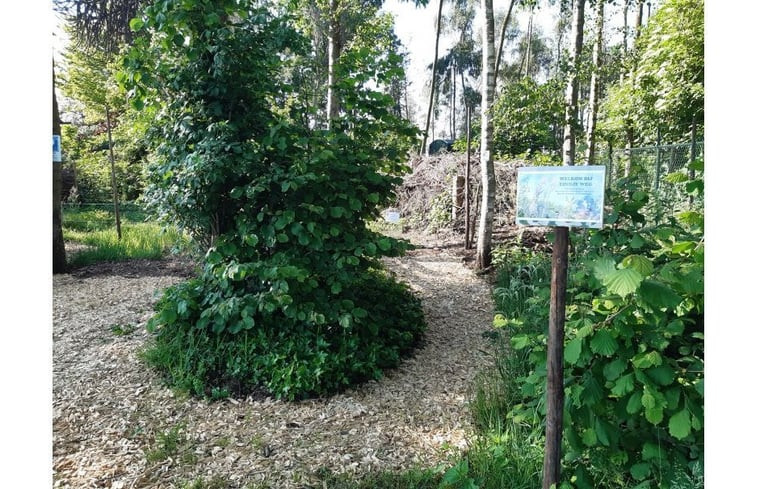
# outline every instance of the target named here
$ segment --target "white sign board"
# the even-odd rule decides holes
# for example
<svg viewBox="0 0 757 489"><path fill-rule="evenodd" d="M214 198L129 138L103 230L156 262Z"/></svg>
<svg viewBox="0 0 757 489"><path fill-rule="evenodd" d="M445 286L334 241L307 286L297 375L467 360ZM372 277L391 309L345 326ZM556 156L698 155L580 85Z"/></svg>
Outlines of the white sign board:
<svg viewBox="0 0 757 489"><path fill-rule="evenodd" d="M389 209L384 212L384 219L389 222L392 223L398 223L400 220L400 215L399 211L393 209Z"/></svg>
<svg viewBox="0 0 757 489"><path fill-rule="evenodd" d="M60 135L53 135L53 162L62 162L61 139Z"/></svg>
<svg viewBox="0 0 757 489"><path fill-rule="evenodd" d="M605 177L605 166L562 166L558 167L523 167L518 169L516 224L526 226L552 226L601 228L603 224Z"/></svg>

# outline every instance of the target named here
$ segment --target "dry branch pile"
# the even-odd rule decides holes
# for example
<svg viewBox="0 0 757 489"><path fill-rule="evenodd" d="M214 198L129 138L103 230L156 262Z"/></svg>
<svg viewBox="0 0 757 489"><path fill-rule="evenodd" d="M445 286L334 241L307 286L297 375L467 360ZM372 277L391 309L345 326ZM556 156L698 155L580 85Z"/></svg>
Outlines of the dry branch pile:
<svg viewBox="0 0 757 489"><path fill-rule="evenodd" d="M412 173L405 177L403 183L397 190L397 207L407 226L420 230L436 231L440 228L448 228L461 229L463 225L463 213L459 212L455 222L451 221L453 200L452 195L453 180L456 175L465 176L466 155L458 153L447 153L426 157L417 157L411 160ZM495 227L504 228L512 227L515 219L517 168L527 164L522 160L495 161L496 194L495 205ZM481 191L480 184L481 180L480 161L472 155L470 173L471 218L475 222L474 211L480 207Z"/></svg>

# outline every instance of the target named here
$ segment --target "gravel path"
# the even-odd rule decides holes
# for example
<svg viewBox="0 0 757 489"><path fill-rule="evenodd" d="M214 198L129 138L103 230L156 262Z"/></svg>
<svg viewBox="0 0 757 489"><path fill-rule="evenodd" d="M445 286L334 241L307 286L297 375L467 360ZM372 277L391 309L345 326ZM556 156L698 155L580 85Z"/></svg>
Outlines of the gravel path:
<svg viewBox="0 0 757 489"><path fill-rule="evenodd" d="M429 328L424 347L383 378L330 398L291 403L273 400L239 399L213 403L174 395L138 358L148 334L143 329L159 290L190 275L190 265L171 261L101 265L53 278L53 457L54 487L173 488L202 477L207 481L214 477L224 480L228 487L320 488L318 470L359 473L443 464L466 444L466 434L472 433L466 404L473 378L487 360L487 345L481 334L491 326L492 308L489 285L463 265L462 249L428 244L402 258L386 259L387 266L422 298ZM174 441L176 449L167 459L159 450Z"/></svg>

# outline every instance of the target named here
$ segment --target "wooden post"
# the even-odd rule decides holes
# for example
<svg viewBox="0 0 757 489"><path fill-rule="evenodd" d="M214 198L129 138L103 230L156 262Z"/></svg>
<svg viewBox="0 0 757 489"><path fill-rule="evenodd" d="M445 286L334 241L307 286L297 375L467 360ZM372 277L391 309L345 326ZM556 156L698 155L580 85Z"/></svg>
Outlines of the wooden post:
<svg viewBox="0 0 757 489"><path fill-rule="evenodd" d="M553 229L555 235L552 258L550 308L547 347L547 405L545 454L543 470L543 489L548 489L554 484L558 484L560 479L561 451L563 424L564 386L564 374L563 369L564 343L565 302L567 278L568 247L569 237L568 227L557 227Z"/></svg>
<svg viewBox="0 0 757 489"><path fill-rule="evenodd" d="M472 235L471 229L470 210L470 169L471 163L470 140L470 133L471 111L470 107L466 105L466 130L467 134L466 139L466 150L467 156L465 174L465 249L471 249L472 247L471 239Z"/></svg>
<svg viewBox="0 0 757 489"><path fill-rule="evenodd" d="M115 163L111 130L111 121L109 108L106 105L106 127L108 136L110 164L111 168L111 180L113 195L114 208L116 224L117 237L120 241L122 236L121 229L118 195L118 192L115 175Z"/></svg>
<svg viewBox="0 0 757 489"><path fill-rule="evenodd" d="M464 196L465 176L457 175L454 180L452 189L453 197L452 218L453 222L458 219L459 211L462 210L464 201Z"/></svg>

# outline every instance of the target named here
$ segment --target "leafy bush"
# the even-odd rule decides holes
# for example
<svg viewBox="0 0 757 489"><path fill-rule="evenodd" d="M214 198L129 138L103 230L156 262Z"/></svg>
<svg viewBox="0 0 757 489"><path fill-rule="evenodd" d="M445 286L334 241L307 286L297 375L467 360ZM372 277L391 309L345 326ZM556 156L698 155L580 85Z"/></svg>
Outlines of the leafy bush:
<svg viewBox="0 0 757 489"><path fill-rule="evenodd" d="M686 211L670 216L666 224L647 228L648 195L628 180L617 185L623 192L611 195L613 210L607 217L608 228L580 234L570 272L566 318L565 373L565 425L567 480L564 487L673 487L672 481L695 480L703 458L703 376L704 358L703 311L704 221L700 212ZM528 352L529 374L521 378L524 401L509 414L526 418L544 416L546 333L519 329L528 324L547 325L546 301L541 308L522 308L517 321L510 321L513 349ZM701 191L701 181L695 185L687 184L690 191Z"/></svg>
<svg viewBox="0 0 757 489"><path fill-rule="evenodd" d="M171 385L201 396L218 397L250 392L262 387L280 397L293 398L332 393L358 381L380 378L382 370L397 366L400 357L411 352L419 339L425 325L419 302L405 286L394 281L383 272L369 271L353 287L331 297L334 307L352 311L341 315L335 322L315 313L311 321L287 317L284 311L265 307L261 314L255 295L220 289L212 277L205 276L169 288L156 306L158 313L150 322L149 329L155 332L154 345L143 353L149 362L162 370Z"/></svg>
<svg viewBox="0 0 757 489"><path fill-rule="evenodd" d="M332 121L332 130L318 130L298 122L306 108L290 79L309 43L289 26L286 16L273 15L255 2L194 2L165 0L146 8L145 15L131 24L148 32L125 57L126 71L119 78L130 87L135 105L157 103L160 107L153 132L155 157L146 198L164 218L179 225L209 247L200 277L167 290L149 326L156 334L156 345L145 357L164 371L172 384L197 394L216 396L249 391L262 386L277 396L291 398L332 392L359 380L379 377L381 369L391 367L417 343L424 325L420 308L407 289L379 272L379 258L404 252L407 243L383 236L367 228L394 199L393 190L405 170L404 159L416 130L391 112L392 97L368 87L370 80L389 81L402 71L397 57L373 58L367 49L351 54L345 65L361 61L355 77L343 75L338 88L346 114Z"/></svg>

